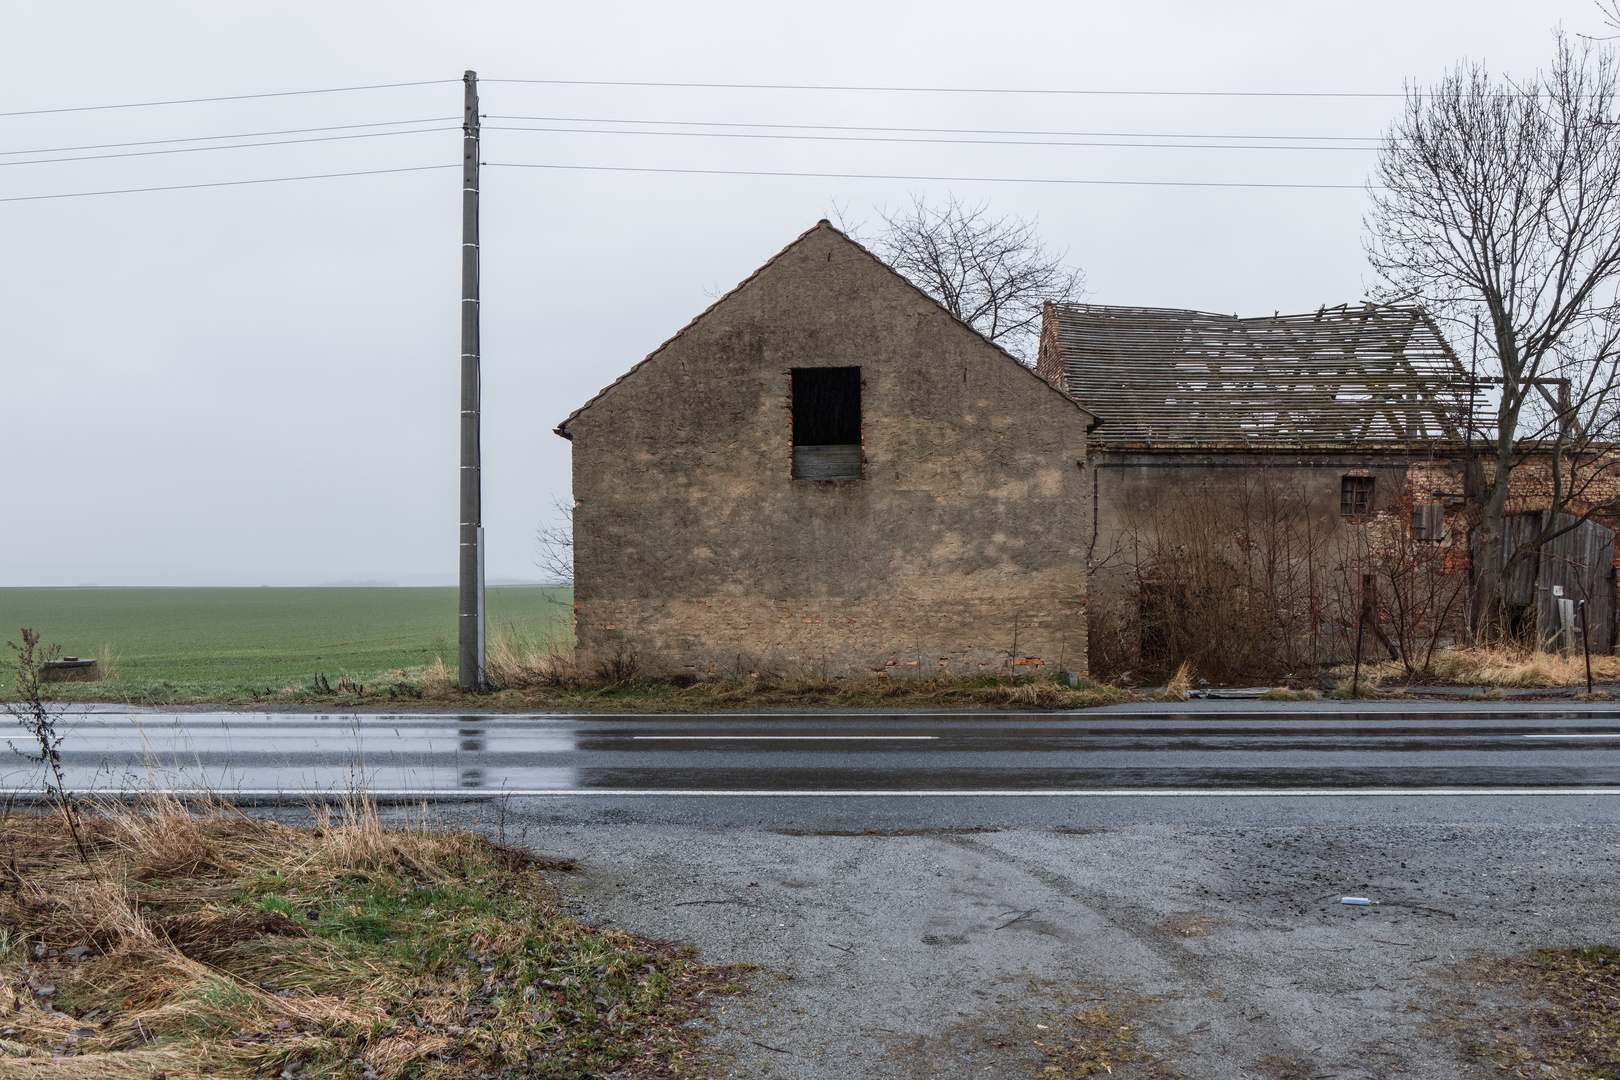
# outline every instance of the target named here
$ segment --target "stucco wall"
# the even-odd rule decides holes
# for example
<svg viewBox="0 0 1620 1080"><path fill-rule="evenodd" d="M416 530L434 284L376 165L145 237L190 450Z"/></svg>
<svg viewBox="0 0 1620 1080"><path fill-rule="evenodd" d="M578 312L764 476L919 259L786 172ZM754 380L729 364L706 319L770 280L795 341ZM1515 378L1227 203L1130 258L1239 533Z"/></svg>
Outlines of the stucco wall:
<svg viewBox="0 0 1620 1080"><path fill-rule="evenodd" d="M1093 450L1097 533L1093 559L1101 567L1121 562L1121 550L1129 545L1135 518L1142 513L1192 500L1234 505L1267 489L1290 498L1300 497L1316 526L1330 531L1341 526L1341 478L1352 475L1375 477L1373 511L1384 511L1407 491L1409 470L1420 465L1424 484L1407 492L1413 498L1445 502L1441 494L1464 494L1462 463L1416 459L1404 450L1315 452L1278 449L1254 450L1104 450Z"/></svg>
<svg viewBox="0 0 1620 1080"><path fill-rule="evenodd" d="M661 674L880 675L1085 670L1085 552L1090 536L1085 413L823 222L563 425L573 442L577 659L586 671L617 655L634 655L641 670ZM819 482L791 478L791 367L861 366L864 473L859 481Z"/></svg>

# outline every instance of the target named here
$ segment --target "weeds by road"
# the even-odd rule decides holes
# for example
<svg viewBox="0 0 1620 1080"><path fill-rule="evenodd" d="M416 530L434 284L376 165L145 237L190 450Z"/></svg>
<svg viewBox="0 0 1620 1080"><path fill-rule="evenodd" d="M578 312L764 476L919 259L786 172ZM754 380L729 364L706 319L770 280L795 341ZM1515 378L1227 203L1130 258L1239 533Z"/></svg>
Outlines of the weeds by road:
<svg viewBox="0 0 1620 1080"><path fill-rule="evenodd" d="M739 991L734 972L701 965L670 946L573 922L556 913L549 878L566 869L458 832L384 829L370 803L352 799L336 822L320 815L312 829L297 829L250 819L220 803L194 810L168 798L138 806L106 805L81 817L91 864L83 865L61 815L11 814L0 819L6 878L0 889L0 985L8 1002L0 1028L0 1077L324 1076L344 1080L502 1075L662 1077L693 1059L696 1036L686 1023L713 998Z"/></svg>
<svg viewBox="0 0 1620 1080"><path fill-rule="evenodd" d="M1520 956L1468 965L1457 972L1458 989L1465 999L1454 1003L1455 1011L1447 1024L1468 1053L1507 1075L1544 1077L1548 1080L1592 1080L1620 1077L1620 948L1603 945L1581 948L1546 949Z"/></svg>

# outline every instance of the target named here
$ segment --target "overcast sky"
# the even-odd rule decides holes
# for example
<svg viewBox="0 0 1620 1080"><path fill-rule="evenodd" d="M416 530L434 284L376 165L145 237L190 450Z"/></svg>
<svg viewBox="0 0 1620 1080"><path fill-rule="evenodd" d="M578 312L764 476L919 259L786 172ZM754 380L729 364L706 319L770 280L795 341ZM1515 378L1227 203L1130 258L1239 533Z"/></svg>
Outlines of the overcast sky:
<svg viewBox="0 0 1620 1080"><path fill-rule="evenodd" d="M1600 33L1602 20L1589 0L1411 0L1353 3L715 3L87 3L0 4L0 113L431 80L435 85L0 118L0 198L440 165L432 171L0 203L0 416L7 458L0 524L0 585L451 584L456 569L460 72L478 70L485 116L483 240L485 518L490 579L534 580L534 531L569 492L569 447L551 428L836 205L857 223L916 194L957 196L1029 218L1086 273L1092 301L1260 314L1360 301L1369 286L1360 230L1372 144L1400 104L1390 97L1165 96L1164 91L1399 94L1406 80L1432 81L1463 56L1525 74L1551 57L1553 27ZM1102 95L616 87L502 82L520 79L1160 92ZM496 167L494 163L1010 179L1017 181L808 178ZM198 141L40 153L30 151L253 134L251 141L330 140L192 153ZM1350 190L1033 183L1034 179L1352 185ZM1132 145L985 145L971 139ZM1051 133L947 135L901 128ZM188 152L30 163L186 147Z"/></svg>

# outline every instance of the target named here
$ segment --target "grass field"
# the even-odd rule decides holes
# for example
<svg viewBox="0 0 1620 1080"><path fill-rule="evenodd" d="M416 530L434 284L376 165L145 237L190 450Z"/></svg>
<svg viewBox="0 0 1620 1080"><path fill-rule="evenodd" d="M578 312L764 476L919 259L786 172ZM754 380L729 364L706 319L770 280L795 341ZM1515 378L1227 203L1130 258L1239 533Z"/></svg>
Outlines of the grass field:
<svg viewBox="0 0 1620 1080"><path fill-rule="evenodd" d="M99 658L109 678L95 684L62 684L63 696L98 699L168 701L238 700L295 686L309 686L318 671L335 684L344 676L373 684L396 672L418 670L439 658L455 666L456 589L446 588L122 588L0 589L0 641L19 641L22 626L40 632L45 643L60 646L64 654ZM540 641L568 628L571 615L569 590L534 586L490 588L487 597L489 634Z"/></svg>

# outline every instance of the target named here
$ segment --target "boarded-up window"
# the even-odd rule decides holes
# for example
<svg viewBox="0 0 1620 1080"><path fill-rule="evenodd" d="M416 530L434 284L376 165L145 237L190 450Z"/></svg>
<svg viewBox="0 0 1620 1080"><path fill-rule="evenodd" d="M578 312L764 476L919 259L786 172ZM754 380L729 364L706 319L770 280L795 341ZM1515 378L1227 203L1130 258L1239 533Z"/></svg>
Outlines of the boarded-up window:
<svg viewBox="0 0 1620 1080"><path fill-rule="evenodd" d="M1439 542L1444 538L1444 526L1443 507L1441 503L1430 502L1428 503L1415 503L1412 508L1412 527L1413 537L1418 540Z"/></svg>
<svg viewBox="0 0 1620 1080"><path fill-rule="evenodd" d="M1373 502L1374 478L1365 476L1343 476L1341 483L1341 517L1356 519L1371 517Z"/></svg>
<svg viewBox="0 0 1620 1080"><path fill-rule="evenodd" d="M862 464L861 368L856 367L791 368L793 477L819 480L860 479Z"/></svg>

